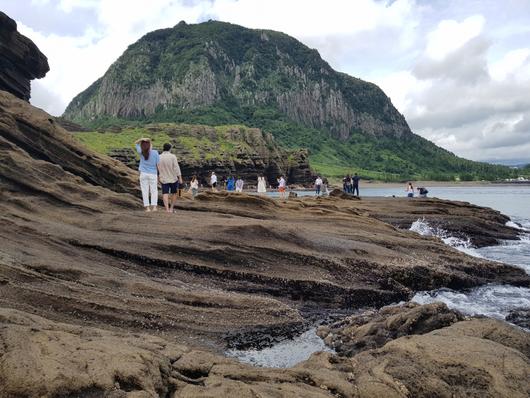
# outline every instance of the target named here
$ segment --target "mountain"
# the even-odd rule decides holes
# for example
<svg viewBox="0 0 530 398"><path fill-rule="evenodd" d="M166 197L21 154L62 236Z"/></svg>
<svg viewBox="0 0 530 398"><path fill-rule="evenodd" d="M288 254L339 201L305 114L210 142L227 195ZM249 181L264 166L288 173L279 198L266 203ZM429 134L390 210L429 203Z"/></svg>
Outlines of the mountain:
<svg viewBox="0 0 530 398"><path fill-rule="evenodd" d="M273 134L282 146L293 148L309 148L311 165L325 174L338 176L356 170L366 176L384 179L417 178L451 179L466 175L486 179L509 176L512 172L506 167L475 163L459 158L412 133L404 117L397 111L383 91L375 85L333 70L316 51L284 33L267 30L254 30L223 22L211 21L192 25L181 22L173 28L154 31L144 36L125 51L103 76L72 100L63 116L86 127L98 127L135 122L172 122L213 125L238 124L260 128Z"/></svg>

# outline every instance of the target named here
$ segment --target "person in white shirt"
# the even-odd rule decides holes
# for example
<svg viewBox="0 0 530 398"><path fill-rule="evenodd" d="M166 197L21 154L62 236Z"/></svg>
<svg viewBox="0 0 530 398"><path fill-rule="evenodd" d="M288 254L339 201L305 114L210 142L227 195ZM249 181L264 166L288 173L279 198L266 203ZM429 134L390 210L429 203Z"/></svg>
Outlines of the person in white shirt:
<svg viewBox="0 0 530 398"><path fill-rule="evenodd" d="M216 189L217 183L217 177L214 171L213 173L212 171L210 179L210 184L212 188L212 191L215 192L218 190Z"/></svg>
<svg viewBox="0 0 530 398"><path fill-rule="evenodd" d="M192 195L193 199L197 195L199 186L199 183L197 177L194 175L191 180L190 183L190 188Z"/></svg>
<svg viewBox="0 0 530 398"><path fill-rule="evenodd" d="M406 189L407 197L411 197L410 198L414 197L414 188L411 182L409 182Z"/></svg>
<svg viewBox="0 0 530 398"><path fill-rule="evenodd" d="M235 191L241 193L243 189L244 183L244 181L238 175L238 177L235 184Z"/></svg>
<svg viewBox="0 0 530 398"><path fill-rule="evenodd" d="M265 194L266 192L266 181L264 176L263 175L259 175L258 178L257 192L260 194Z"/></svg>
<svg viewBox="0 0 530 398"><path fill-rule="evenodd" d="M286 182L283 175L278 179L277 178L278 184L278 191L280 195L280 199L285 200L286 196Z"/></svg>
<svg viewBox="0 0 530 398"><path fill-rule="evenodd" d="M319 194L320 196L321 190L321 186L322 188L323 181L320 176L318 176L315 182L315 189L317 197Z"/></svg>

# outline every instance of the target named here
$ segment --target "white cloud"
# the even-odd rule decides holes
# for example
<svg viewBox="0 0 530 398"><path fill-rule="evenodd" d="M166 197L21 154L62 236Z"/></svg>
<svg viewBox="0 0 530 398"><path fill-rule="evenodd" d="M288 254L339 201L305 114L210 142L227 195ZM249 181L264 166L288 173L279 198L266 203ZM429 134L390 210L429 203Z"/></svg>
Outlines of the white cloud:
<svg viewBox="0 0 530 398"><path fill-rule="evenodd" d="M520 49L513 50L506 53L503 58L489 65L489 73L494 80L501 81L510 77L518 79L530 79L530 48L518 48Z"/></svg>
<svg viewBox="0 0 530 398"><path fill-rule="evenodd" d="M470 40L480 35L485 25L485 18L481 15L475 15L467 18L460 22L453 20L444 20L440 22L436 28L428 34L427 39L426 55L435 60L440 60L444 58L450 53L462 46Z"/></svg>

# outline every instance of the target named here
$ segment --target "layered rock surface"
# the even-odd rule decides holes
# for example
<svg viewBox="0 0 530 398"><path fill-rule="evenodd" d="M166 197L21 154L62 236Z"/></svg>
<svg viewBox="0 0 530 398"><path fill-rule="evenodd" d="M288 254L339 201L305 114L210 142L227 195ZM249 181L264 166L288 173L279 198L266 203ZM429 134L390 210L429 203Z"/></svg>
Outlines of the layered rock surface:
<svg viewBox="0 0 530 398"><path fill-rule="evenodd" d="M137 331L145 330L220 344L229 333L273 329L280 335L303 324L300 308L350 308L382 305L408 298L415 291L444 287L459 288L500 281L522 285L528 284L529 277L520 269L467 256L433 239L397 229L365 214L370 203L364 200L354 202L335 198L295 200L282 204L268 198L244 195L203 193L194 201L183 199L177 205L178 214L172 218L164 213L146 214L138 211L137 173L118 162L79 146L71 136L42 112L6 93L0 96L2 146L0 151L1 207L5 227L0 233L3 240L0 290L5 305L25 310L31 308L43 316L64 321Z"/></svg>
<svg viewBox="0 0 530 398"><path fill-rule="evenodd" d="M19 98L26 100L30 100L30 80L44 77L49 70L47 59L40 51L32 41L18 32L16 22L0 11L0 90L5 90L15 95Z"/></svg>

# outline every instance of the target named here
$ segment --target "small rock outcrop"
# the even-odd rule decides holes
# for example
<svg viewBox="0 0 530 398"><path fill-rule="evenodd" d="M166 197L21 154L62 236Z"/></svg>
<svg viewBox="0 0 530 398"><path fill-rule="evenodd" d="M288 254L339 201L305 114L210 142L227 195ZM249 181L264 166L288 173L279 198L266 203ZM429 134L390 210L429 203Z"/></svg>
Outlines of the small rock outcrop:
<svg viewBox="0 0 530 398"><path fill-rule="evenodd" d="M0 11L0 90L8 91L18 97L27 101L30 99L30 80L44 77L49 70L48 62L46 56L42 54L35 44L29 39L18 32L16 22L4 13Z"/></svg>
<svg viewBox="0 0 530 398"><path fill-rule="evenodd" d="M516 309L509 312L509 313L506 317L506 321L507 321L524 328L530 330L530 308L519 308L521 309Z"/></svg>
<svg viewBox="0 0 530 398"><path fill-rule="evenodd" d="M420 305L410 302L402 305L385 307L379 310L371 310L358 315L354 315L327 326L321 326L318 330L318 335L324 339L325 343L341 355L352 356L362 351L381 347L388 342L397 338L410 335L423 334L445 327L462 320L463 316L456 311L450 309L443 303Z"/></svg>

